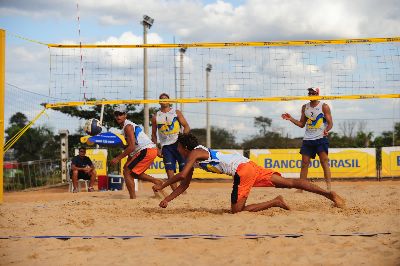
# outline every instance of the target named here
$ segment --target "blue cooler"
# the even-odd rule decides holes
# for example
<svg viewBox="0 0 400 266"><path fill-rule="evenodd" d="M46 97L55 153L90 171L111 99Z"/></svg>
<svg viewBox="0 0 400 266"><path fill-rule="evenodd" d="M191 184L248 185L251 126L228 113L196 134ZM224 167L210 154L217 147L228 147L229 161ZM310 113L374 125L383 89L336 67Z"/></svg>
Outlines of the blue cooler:
<svg viewBox="0 0 400 266"><path fill-rule="evenodd" d="M112 191L117 190L123 190L123 186L124 180L123 176L119 175L109 174L108 177L108 189Z"/></svg>

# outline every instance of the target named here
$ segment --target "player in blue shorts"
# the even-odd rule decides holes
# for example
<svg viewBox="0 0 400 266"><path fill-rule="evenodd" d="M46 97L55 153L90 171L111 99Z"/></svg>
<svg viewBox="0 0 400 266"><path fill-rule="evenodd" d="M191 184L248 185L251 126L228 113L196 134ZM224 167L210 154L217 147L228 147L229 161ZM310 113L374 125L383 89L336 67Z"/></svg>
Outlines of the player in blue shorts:
<svg viewBox="0 0 400 266"><path fill-rule="evenodd" d="M282 118L289 121L302 128L306 127L305 134L300 152L302 155L302 163L300 175L300 179L306 179L308 174L308 169L310 162L310 158L315 159L317 153L323 170L328 192L331 191L331 174L329 164L328 152L329 144L327 136L333 125L333 122L330 109L327 104L317 100L311 100L310 102L302 106L300 121L295 119L290 114L286 113L282 114ZM308 96L319 96L319 88L308 88Z"/></svg>
<svg viewBox="0 0 400 266"><path fill-rule="evenodd" d="M177 146L178 135L183 127L183 133L189 133L190 128L186 120L180 111L173 108L170 103L162 102L160 104L161 108L152 118L152 141L155 143L160 142L160 148L158 152L158 156L163 158L166 172L169 179L173 177L176 171L176 164L178 161L179 171L181 171L185 165L185 161L178 151ZM169 95L163 92L158 99L169 99ZM176 184L172 184L171 187L174 191L176 188Z"/></svg>

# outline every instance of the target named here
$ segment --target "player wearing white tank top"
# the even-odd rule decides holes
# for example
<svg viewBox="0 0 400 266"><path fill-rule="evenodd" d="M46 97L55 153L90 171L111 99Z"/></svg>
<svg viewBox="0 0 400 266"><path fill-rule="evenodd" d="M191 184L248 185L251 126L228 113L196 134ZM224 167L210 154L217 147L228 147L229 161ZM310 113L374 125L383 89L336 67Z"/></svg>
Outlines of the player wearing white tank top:
<svg viewBox="0 0 400 266"><path fill-rule="evenodd" d="M178 139L178 149L182 156L187 159L184 169L161 185L157 185L153 186L153 190L158 191L174 183L181 181L180 185L169 195L165 199L160 202L159 206L163 208L167 207L169 202L181 194L188 188L192 178L194 167L199 167L207 171L219 174L227 174L233 176L233 186L231 196L231 211L234 213L242 211L249 211L254 212L264 210L273 207L277 207L289 210L289 206L285 203L282 196L280 196L268 201L254 204L246 205L246 201L253 186L254 187L297 188L321 195L333 201L336 207L344 207L345 201L338 195L334 192L327 191L313 184L306 179L302 179L284 178L276 171L259 166L242 155L238 154L224 154L218 151L207 148L198 144L197 138L192 134L179 134Z"/></svg>
<svg viewBox="0 0 400 266"><path fill-rule="evenodd" d="M122 129L122 132L127 142L127 146L122 153L117 156L110 161L110 165L115 165L124 157L129 156L123 168L123 173L128 191L131 199L136 199L134 178L151 182L154 184L162 184L162 181L144 173L146 172L157 156L157 150L156 146L139 126L127 119L127 110L125 105L118 105L114 110L114 116L116 121Z"/></svg>
<svg viewBox="0 0 400 266"><path fill-rule="evenodd" d="M173 177L176 171L176 164L178 161L179 171L181 171L185 165L185 161L179 153L177 149L177 143L178 135L183 129L183 133L189 133L190 128L186 120L181 112L171 107L170 103L164 102L160 102L160 109L152 118L152 141L155 143L159 142L160 146L158 150L158 156L162 158L168 178ZM159 99L169 99L169 95L163 92L159 97ZM172 190L176 189L176 184L171 185Z"/></svg>
<svg viewBox="0 0 400 266"><path fill-rule="evenodd" d="M300 121L295 119L290 114L286 113L282 114L282 118L290 121L294 124L302 128L306 127L305 134L300 152L302 155L302 163L300 175L300 179L306 179L308 174L308 170L311 158L315 159L317 153L323 169L328 191L331 191L331 173L330 171L328 154L329 144L327 136L333 125L333 122L330 109L328 105L317 100L312 99L310 102L302 106ZM319 88L308 88L308 96L319 96Z"/></svg>

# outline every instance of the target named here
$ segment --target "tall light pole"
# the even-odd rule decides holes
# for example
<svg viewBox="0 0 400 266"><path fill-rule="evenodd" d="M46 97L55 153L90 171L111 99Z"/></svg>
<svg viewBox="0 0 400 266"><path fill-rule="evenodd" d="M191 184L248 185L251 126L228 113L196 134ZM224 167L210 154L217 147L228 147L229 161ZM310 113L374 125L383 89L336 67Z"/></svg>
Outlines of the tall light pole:
<svg viewBox="0 0 400 266"><path fill-rule="evenodd" d="M210 120L209 107L209 103L207 100L206 105L206 146L210 148L211 148L211 135ZM212 69L212 65L211 64L207 64L206 69L206 97L208 100L209 96L209 76Z"/></svg>
<svg viewBox="0 0 400 266"><path fill-rule="evenodd" d="M184 91L184 86L183 69L183 65L184 53L186 52L186 48L180 48L180 82L180 97L181 99L184 98L183 89ZM183 112L184 106L184 105L182 102L180 105L180 111Z"/></svg>
<svg viewBox="0 0 400 266"><path fill-rule="evenodd" d="M177 70L176 61L177 63L176 56L176 50L174 47L174 78L175 94L175 99L179 98L178 97L177 78ZM175 109L178 109L178 103L175 103ZM173 42L175 45L175 35L173 38Z"/></svg>
<svg viewBox="0 0 400 266"><path fill-rule="evenodd" d="M148 75L147 54L147 48L144 48L144 52L143 54L144 56L143 71L144 79L143 77L144 83L144 100L148 100ZM147 33L148 29L150 29L154 22L154 19L146 15L144 15L141 23L143 26L143 43L147 45ZM145 103L144 106L144 131L148 136L149 130L149 107L147 103Z"/></svg>

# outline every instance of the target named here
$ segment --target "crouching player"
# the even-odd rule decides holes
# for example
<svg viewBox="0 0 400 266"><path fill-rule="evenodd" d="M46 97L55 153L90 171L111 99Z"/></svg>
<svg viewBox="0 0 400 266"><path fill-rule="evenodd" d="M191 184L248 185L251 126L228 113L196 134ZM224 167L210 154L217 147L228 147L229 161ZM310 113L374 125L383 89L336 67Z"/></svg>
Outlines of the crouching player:
<svg viewBox="0 0 400 266"><path fill-rule="evenodd" d="M224 154L214 150L205 147L198 144L196 137L190 133L185 134L180 134L178 138L178 150L186 160L186 164L182 172L178 173L172 178L168 180L161 185L157 184L153 186L153 190L160 190L178 181L182 181L178 188L160 202L159 206L163 208L167 207L169 202L178 196L189 187L192 177L194 167L199 167L207 171L219 174L227 174L233 176L233 187L231 195L231 210L233 214L242 211L250 211L254 212L264 210L273 207L278 207L289 210L289 207L280 196L268 201L256 204L246 205L246 201L252 187L296 188L321 195L332 201L336 207L344 207L345 201L338 194L333 191L329 192L313 184L305 179L283 178L281 174L271 169L267 169L259 166L242 155L236 154Z"/></svg>
<svg viewBox="0 0 400 266"><path fill-rule="evenodd" d="M123 105L118 105L114 111L114 116L116 121L122 129L122 132L128 144L124 151L110 161L110 165L115 165L124 157L128 156L127 162L124 164L123 172L127 188L131 199L136 199L134 178L151 182L157 185L161 185L162 181L144 173L153 162L157 155L157 150L156 146L142 130L139 126L127 119L127 108Z"/></svg>

